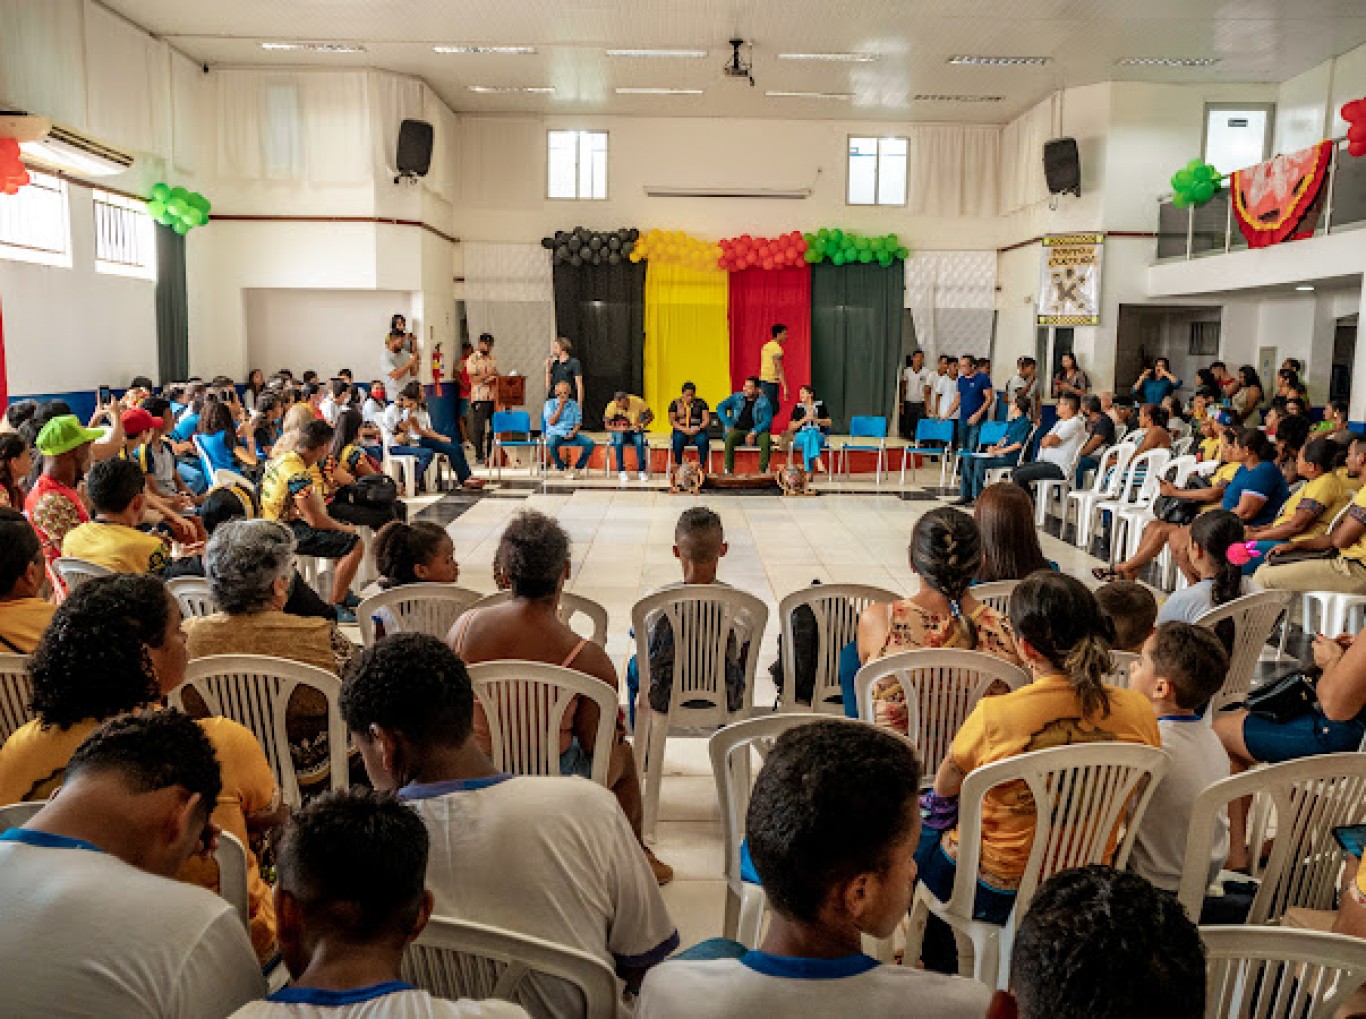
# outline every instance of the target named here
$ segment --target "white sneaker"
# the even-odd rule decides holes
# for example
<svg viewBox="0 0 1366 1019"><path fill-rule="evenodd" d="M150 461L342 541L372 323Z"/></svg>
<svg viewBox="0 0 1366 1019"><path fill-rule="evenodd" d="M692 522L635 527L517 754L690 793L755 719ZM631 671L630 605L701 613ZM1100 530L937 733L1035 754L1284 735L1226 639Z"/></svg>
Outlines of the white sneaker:
<svg viewBox="0 0 1366 1019"><path fill-rule="evenodd" d="M619 472L619 482L622 484L626 484L629 480L629 476L627 472L623 470Z"/></svg>
<svg viewBox="0 0 1366 1019"><path fill-rule="evenodd" d="M648 482L650 479L649 473L642 471L638 475L638 479L642 482Z"/></svg>
<svg viewBox="0 0 1366 1019"><path fill-rule="evenodd" d="M577 476L577 468L571 468L566 471L566 475L567 480L576 480Z"/></svg>

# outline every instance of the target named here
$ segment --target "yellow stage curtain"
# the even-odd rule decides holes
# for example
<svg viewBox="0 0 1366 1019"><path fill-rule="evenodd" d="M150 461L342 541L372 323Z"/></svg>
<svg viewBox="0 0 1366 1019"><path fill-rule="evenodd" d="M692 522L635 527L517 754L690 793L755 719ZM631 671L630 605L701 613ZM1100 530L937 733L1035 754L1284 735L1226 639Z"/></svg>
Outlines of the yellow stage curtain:
<svg viewBox="0 0 1366 1019"><path fill-rule="evenodd" d="M729 290L727 273L717 270L698 270L680 265L661 264L648 262L645 291L644 397L656 414L650 431L669 431L667 407L679 394L684 381L693 381L698 388L698 395L713 409L730 394L728 300Z"/></svg>

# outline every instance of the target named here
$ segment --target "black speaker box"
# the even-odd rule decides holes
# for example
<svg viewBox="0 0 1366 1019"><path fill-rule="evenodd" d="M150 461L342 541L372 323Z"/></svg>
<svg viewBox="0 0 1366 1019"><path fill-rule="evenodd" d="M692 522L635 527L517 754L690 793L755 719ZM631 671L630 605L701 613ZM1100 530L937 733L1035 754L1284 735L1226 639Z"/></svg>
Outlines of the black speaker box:
<svg viewBox="0 0 1366 1019"><path fill-rule="evenodd" d="M433 127L431 123L419 120L406 119L401 122L397 148L396 163L398 172L402 175L424 176L429 172L433 143Z"/></svg>
<svg viewBox="0 0 1366 1019"><path fill-rule="evenodd" d="M1045 142L1043 150L1044 169L1049 192L1054 195L1068 193L1080 196L1080 169L1078 149L1076 139L1069 137L1050 140Z"/></svg>

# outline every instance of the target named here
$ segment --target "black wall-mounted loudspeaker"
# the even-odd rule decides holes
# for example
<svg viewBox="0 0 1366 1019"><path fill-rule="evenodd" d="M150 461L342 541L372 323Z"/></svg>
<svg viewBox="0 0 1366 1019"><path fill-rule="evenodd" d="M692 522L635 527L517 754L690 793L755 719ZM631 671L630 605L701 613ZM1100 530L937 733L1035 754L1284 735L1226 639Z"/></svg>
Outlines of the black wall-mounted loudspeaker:
<svg viewBox="0 0 1366 1019"><path fill-rule="evenodd" d="M1045 142L1043 150L1044 169L1049 192L1053 195L1071 193L1080 197L1080 169L1078 149L1076 139L1069 137L1050 140Z"/></svg>
<svg viewBox="0 0 1366 1019"><path fill-rule="evenodd" d="M424 177L429 171L433 145L433 127L431 123L419 120L406 119L401 122L397 147L396 164L399 175Z"/></svg>

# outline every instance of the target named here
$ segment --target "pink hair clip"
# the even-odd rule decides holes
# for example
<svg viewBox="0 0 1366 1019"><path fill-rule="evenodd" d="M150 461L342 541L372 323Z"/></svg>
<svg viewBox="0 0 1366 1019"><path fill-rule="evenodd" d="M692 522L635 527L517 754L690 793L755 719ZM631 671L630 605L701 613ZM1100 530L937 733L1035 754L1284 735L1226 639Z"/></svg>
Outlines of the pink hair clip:
<svg viewBox="0 0 1366 1019"><path fill-rule="evenodd" d="M1249 541L1230 545L1226 554L1227 561L1231 564L1240 567L1261 556L1255 541Z"/></svg>

